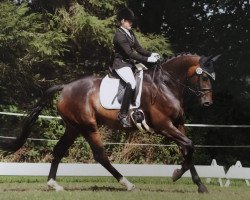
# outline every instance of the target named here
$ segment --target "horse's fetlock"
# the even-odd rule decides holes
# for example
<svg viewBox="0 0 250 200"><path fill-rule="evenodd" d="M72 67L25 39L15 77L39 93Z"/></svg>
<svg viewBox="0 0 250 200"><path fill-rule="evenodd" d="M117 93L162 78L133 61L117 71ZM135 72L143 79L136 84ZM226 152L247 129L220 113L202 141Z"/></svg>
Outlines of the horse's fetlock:
<svg viewBox="0 0 250 200"><path fill-rule="evenodd" d="M202 184L200 179L198 175L196 175L192 176L192 178L193 182L199 185Z"/></svg>

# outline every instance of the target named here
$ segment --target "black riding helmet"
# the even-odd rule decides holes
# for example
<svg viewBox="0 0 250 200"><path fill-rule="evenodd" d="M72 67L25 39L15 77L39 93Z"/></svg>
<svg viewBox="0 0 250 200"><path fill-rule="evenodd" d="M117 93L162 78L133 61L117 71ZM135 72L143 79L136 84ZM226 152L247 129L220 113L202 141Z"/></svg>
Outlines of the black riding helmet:
<svg viewBox="0 0 250 200"><path fill-rule="evenodd" d="M135 17L133 11L131 9L127 8L123 8L119 10L118 10L116 19L118 20L116 21L120 21L119 22L124 19L124 20L128 20L133 22L135 21Z"/></svg>

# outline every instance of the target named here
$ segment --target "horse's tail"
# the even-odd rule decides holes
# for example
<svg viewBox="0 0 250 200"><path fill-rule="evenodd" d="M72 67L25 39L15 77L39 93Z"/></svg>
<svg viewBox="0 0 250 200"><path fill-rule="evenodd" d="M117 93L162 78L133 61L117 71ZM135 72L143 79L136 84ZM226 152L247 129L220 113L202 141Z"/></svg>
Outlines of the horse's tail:
<svg viewBox="0 0 250 200"><path fill-rule="evenodd" d="M1 141L0 142L0 148L2 151L11 152L13 153L22 147L26 141L31 132L31 128L35 122L38 118L39 115L43 109L52 99L54 95L57 91L61 91L63 89L64 85L57 85L50 88L46 91L44 95L41 99L35 106L32 110L26 117L24 120L23 126L22 129L21 134L19 134L15 140Z"/></svg>

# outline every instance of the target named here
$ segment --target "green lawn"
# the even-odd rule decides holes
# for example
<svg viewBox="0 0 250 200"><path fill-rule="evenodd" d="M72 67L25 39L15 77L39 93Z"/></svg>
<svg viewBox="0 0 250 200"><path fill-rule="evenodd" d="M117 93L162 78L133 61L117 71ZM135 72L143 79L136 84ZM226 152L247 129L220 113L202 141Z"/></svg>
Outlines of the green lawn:
<svg viewBox="0 0 250 200"><path fill-rule="evenodd" d="M217 200L245 200L249 198L250 194L250 188L242 181L233 181L232 187L224 188L220 187L214 179L211 184L207 185L210 194L198 194L196 185L193 184L189 178L183 178L175 183L172 183L171 178L152 178L148 177L146 178L128 177L129 180L136 185L136 189L131 192L126 191L113 177L62 177L58 178L58 182L65 188L66 191L58 192L48 189L46 182L46 177L20 177L0 176L0 200L25 199L34 200L38 199L45 200L60 199L71 200L81 199L94 200L98 199L105 200L148 200L146 199L155 200L161 200L165 199L172 200Z"/></svg>

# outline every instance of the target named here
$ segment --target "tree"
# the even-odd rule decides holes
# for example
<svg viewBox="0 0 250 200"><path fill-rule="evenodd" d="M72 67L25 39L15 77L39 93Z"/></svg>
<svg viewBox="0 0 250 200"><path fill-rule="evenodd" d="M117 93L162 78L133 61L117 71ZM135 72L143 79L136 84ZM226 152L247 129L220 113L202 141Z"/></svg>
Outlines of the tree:
<svg viewBox="0 0 250 200"><path fill-rule="evenodd" d="M23 106L28 103L37 96L41 95L42 91L50 85L58 83L69 82L78 78L87 73L92 73L103 74L112 63L113 53L112 38L115 30L114 15L118 6L125 3L121 0L113 1L77 1L71 0L59 1L55 1L51 4L46 1L42 1L36 0L30 5L24 3L20 5L13 4L8 1L4 1L0 3L1 18L0 43L1 73L2 77L0 90L3 94L4 98L0 100L1 104L14 104ZM153 51L158 51L164 54L171 54L170 46L164 37L151 34L147 35L138 32L139 37L143 46ZM10 90L15 90L15 93L9 93Z"/></svg>
<svg viewBox="0 0 250 200"><path fill-rule="evenodd" d="M104 74L112 63L113 57L113 46L112 41L115 30L115 23L114 16L118 8L126 2L122 0L111 0L103 1L99 0L83 1L67 0L61 1L57 0L53 1L45 0L33 0L31 4L22 3L21 5L15 5L6 0L0 2L0 71L1 75L0 90L1 94L0 101L0 108L9 111L27 110L42 94L50 85L66 83L81 77L86 74L94 74L99 75ZM162 54L168 55L172 53L168 40L161 35L151 34L147 34L137 31L138 38L143 46L149 50L158 52ZM34 128L32 133L34 137L41 137L57 139L63 133L62 122L52 121L39 121L39 126ZM54 145L41 143L32 148L25 148L17 156L20 161L37 161L38 154L47 161L48 159L46 155L51 152ZM1 135L15 136L20 129L17 124L18 118L12 119L0 115L1 126L0 131ZM160 157L157 155L152 157L153 148L149 153L145 147L142 151L135 151L139 148L131 148L129 153L127 149L117 157L123 158L125 153L128 161L132 159L128 156L134 154L133 160L140 162L145 158L145 153L152 156L147 158L147 162L152 162L151 158ZM82 155L85 151L79 151L79 149L87 149L88 145L82 145L82 141L78 140L75 149L71 152L73 156L69 159L79 158L82 162L88 160L90 156ZM162 150L162 155L166 155L171 160L179 159L171 156L171 151ZM54 109L49 108L42 114L56 114ZM122 151L124 149L119 148L109 147L115 154L118 150ZM131 140L124 134L119 134L120 139ZM142 142L150 138L141 137ZM46 133L41 135L44 129ZM156 141L161 140L155 137ZM114 133L112 137L117 137ZM46 144L46 148L42 147Z"/></svg>
<svg viewBox="0 0 250 200"><path fill-rule="evenodd" d="M216 65L216 78L214 96L214 105L207 110L199 109L193 102L195 99L189 96L185 102L187 119L197 123L224 124L249 124L250 118L250 83L249 85L250 69L248 66L250 62L250 55L249 29L250 25L249 16L249 2L244 0L236 1L231 0L223 1L212 0L198 1L169 1L161 0L156 2L151 0L135 1L130 0L129 5L139 12L139 21L142 31L150 33L163 34L169 38L175 52L190 52L197 53L201 55L212 55L223 54ZM246 129L211 129L201 135L201 130L192 130L191 135L195 142L211 145L249 145L249 136L246 132ZM223 149L209 149L207 154L203 154L203 158L199 157L205 162L210 162L212 158L216 158L222 156L224 161L231 164L242 157L242 161L249 163L242 153L242 149L236 149L230 152L231 157L225 160L226 155L230 151ZM212 155L208 158L204 155Z"/></svg>
<svg viewBox="0 0 250 200"><path fill-rule="evenodd" d="M65 43L67 40L67 35L63 33L61 28L55 25L56 18L48 14L34 13L30 11L26 4L17 6L7 1L0 3L0 15L1 19L0 28L0 66L1 80L0 84L1 86L0 91L2 95L0 100L1 104L7 104L11 105L13 104L22 105L30 101L30 99L34 97L45 83L44 77L47 73L47 67L49 66L54 69L52 66L59 66L64 64L60 56L66 51ZM47 79L51 78L49 75Z"/></svg>

